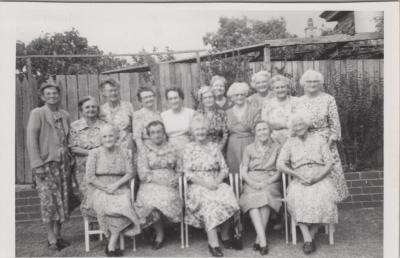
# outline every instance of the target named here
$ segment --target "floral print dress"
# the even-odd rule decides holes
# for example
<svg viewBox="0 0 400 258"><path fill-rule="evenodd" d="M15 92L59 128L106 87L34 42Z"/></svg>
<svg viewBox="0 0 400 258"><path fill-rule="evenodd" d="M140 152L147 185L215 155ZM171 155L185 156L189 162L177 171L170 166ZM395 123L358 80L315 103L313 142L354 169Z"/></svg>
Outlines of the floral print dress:
<svg viewBox="0 0 400 258"><path fill-rule="evenodd" d="M100 128L106 123L98 118L93 124L89 126L84 118L71 122L71 128L69 138L69 147L78 147L86 150L90 150L99 147L101 144ZM84 216L90 211L87 210L86 199L86 191L93 191L92 187L87 185L85 181L85 177L87 156L75 154L74 157L75 158L74 175L79 186L81 203L81 210Z"/></svg>
<svg viewBox="0 0 400 258"><path fill-rule="evenodd" d="M248 104L252 106L255 109L260 111L262 108L265 102L268 101L273 98L273 94L271 90L266 97L263 97L259 94L257 92L249 96L247 99Z"/></svg>
<svg viewBox="0 0 400 258"><path fill-rule="evenodd" d="M187 202L185 206L185 222L197 228L204 228L208 231L216 227L226 221L231 217L239 210L239 206L232 189L225 183L219 184L217 190L211 190L201 185L192 183L188 185L187 196ZM221 172L227 176L228 170L222 154L216 144L210 142L204 145L193 142L186 145L183 154L183 170L189 181L194 176L202 178L204 180L215 181Z"/></svg>
<svg viewBox="0 0 400 258"><path fill-rule="evenodd" d="M215 108L212 112L207 112L203 109L199 109L195 114L194 117L196 114L200 114L204 116L205 116L208 121L209 125L207 136L211 142L213 142L217 144L222 150L226 144L228 136L227 119L226 113L224 110Z"/></svg>
<svg viewBox="0 0 400 258"><path fill-rule="evenodd" d="M162 121L160 113L156 111L152 111L144 108L141 108L141 109L133 113L133 126L134 124L133 133L133 139L136 141L141 140L145 145L149 140L149 136L147 135L146 128L149 123L155 121Z"/></svg>
<svg viewBox="0 0 400 258"><path fill-rule="evenodd" d="M282 145L283 145L286 140L290 135L289 129L289 123L290 115L296 111L296 106L298 101L298 97L288 96L286 100L283 102L278 101L276 97L264 102L261 112L261 119L268 122L272 131L271 134L271 138L275 141Z"/></svg>
<svg viewBox="0 0 400 258"><path fill-rule="evenodd" d="M296 222L309 223L338 223L338 211L337 207L338 195L335 187L334 182L330 176L327 176L318 182L308 186L303 184L296 178L290 181L287 191L287 200L289 212ZM308 134L306 139L303 140L297 137L291 137L285 143L282 148L278 158L278 164L287 164L293 169L295 173L307 179L319 174L327 162L332 162L332 156L326 142L322 138L315 134Z"/></svg>
<svg viewBox="0 0 400 258"><path fill-rule="evenodd" d="M142 205L155 210L161 213L171 222L179 222L182 218L182 202L179 195L178 182L179 175L176 171L178 156L177 150L170 143L164 143L160 146L156 146L150 142L140 150L138 160L138 169L140 181L141 181L136 200L137 205Z"/></svg>
<svg viewBox="0 0 400 258"><path fill-rule="evenodd" d="M311 97L304 95L299 98L299 110L303 109L306 112L311 115L312 124L309 130L311 134L316 134L323 138L327 142L330 136L333 136L336 141L341 141L341 127L336 102L334 97L325 93L320 93L317 97ZM336 186L339 196L340 201L342 201L348 197L349 193L344 175L342 166L337 146L338 145L334 142L330 147L334 161L334 165L332 171L331 176Z"/></svg>

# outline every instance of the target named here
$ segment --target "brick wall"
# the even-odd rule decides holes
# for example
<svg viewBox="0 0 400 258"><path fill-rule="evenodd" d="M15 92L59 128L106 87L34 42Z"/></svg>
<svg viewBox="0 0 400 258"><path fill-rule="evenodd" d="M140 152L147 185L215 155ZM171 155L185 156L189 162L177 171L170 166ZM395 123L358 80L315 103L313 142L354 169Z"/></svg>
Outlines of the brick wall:
<svg viewBox="0 0 400 258"><path fill-rule="evenodd" d="M361 172L346 172L345 175L351 196L342 203L338 204L340 208L360 208L379 207L383 206L383 171L363 171ZM16 185L15 220L19 222L40 221L41 216L40 213L40 202L36 190L32 189L30 185ZM73 212L72 217L79 217L80 215L79 209L77 209Z"/></svg>

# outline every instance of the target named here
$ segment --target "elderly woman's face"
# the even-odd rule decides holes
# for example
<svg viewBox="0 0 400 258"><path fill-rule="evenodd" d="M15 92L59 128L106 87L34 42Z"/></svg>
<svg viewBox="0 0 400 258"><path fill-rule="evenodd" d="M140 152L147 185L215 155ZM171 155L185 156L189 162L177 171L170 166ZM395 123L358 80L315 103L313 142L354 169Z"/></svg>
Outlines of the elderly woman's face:
<svg viewBox="0 0 400 258"><path fill-rule="evenodd" d="M282 81L276 81L273 85L273 89L274 95L278 98L285 98L288 94L288 86L286 82Z"/></svg>
<svg viewBox="0 0 400 258"><path fill-rule="evenodd" d="M207 138L207 126L205 124L199 123L192 128L192 132L194 137L197 142L202 142L206 140Z"/></svg>
<svg viewBox="0 0 400 258"><path fill-rule="evenodd" d="M256 126L255 131L255 136L258 140L263 142L269 139L270 137L270 131L269 126L265 123L260 123Z"/></svg>
<svg viewBox="0 0 400 258"><path fill-rule="evenodd" d="M43 101L47 104L54 105L58 104L60 101L60 94L56 88L54 87L48 87L43 90L42 97L41 97Z"/></svg>
<svg viewBox="0 0 400 258"><path fill-rule="evenodd" d="M225 94L225 87L223 81L219 80L217 80L217 82L216 80L212 86L212 89L215 96L217 97L221 96Z"/></svg>
<svg viewBox="0 0 400 258"><path fill-rule="evenodd" d="M255 90L259 93L265 93L269 88L268 78L264 76L257 76L255 79L254 84L253 86Z"/></svg>
<svg viewBox="0 0 400 258"><path fill-rule="evenodd" d="M159 145L163 143L165 139L165 133L162 126L159 124L152 126L149 129L149 135L150 139L154 144Z"/></svg>
<svg viewBox="0 0 400 258"><path fill-rule="evenodd" d="M83 117L90 118L96 117L98 114L98 106L96 101L94 100L88 100L82 104L82 113Z"/></svg>
<svg viewBox="0 0 400 258"><path fill-rule="evenodd" d="M143 107L150 108L154 107L155 100L155 96L153 92L151 91L145 91L140 93L141 102L143 106Z"/></svg>
<svg viewBox="0 0 400 258"><path fill-rule="evenodd" d="M115 133L111 128L106 128L108 129L103 129L103 131L101 133L101 141L103 146L107 148L111 148L114 147L117 140L117 137Z"/></svg>
<svg viewBox="0 0 400 258"><path fill-rule="evenodd" d="M116 102L120 100L120 91L119 87L115 86L111 84L108 83L103 86L103 94L107 101L114 102Z"/></svg>
<svg viewBox="0 0 400 258"><path fill-rule="evenodd" d="M307 127L306 123L302 122L298 122L293 125L293 130L295 135L300 137L304 136L307 132L308 127Z"/></svg>
<svg viewBox="0 0 400 258"><path fill-rule="evenodd" d="M233 94L232 93L231 99L235 105L239 105L240 106L244 104L246 100L247 94L247 92L243 91L238 91Z"/></svg>
<svg viewBox="0 0 400 258"><path fill-rule="evenodd" d="M179 92L173 91L169 91L167 95L167 100L169 104L170 108L175 109L180 109L182 107L183 103L182 104L183 100L180 97L178 93Z"/></svg>
<svg viewBox="0 0 400 258"><path fill-rule="evenodd" d="M205 107L209 108L214 106L215 102L215 100L214 96L212 92L208 91L208 92L203 93L201 99L202 97L202 103L204 106Z"/></svg>
<svg viewBox="0 0 400 258"><path fill-rule="evenodd" d="M306 92L313 93L320 91L322 87L322 82L320 78L316 75L310 75L304 82L304 89Z"/></svg>

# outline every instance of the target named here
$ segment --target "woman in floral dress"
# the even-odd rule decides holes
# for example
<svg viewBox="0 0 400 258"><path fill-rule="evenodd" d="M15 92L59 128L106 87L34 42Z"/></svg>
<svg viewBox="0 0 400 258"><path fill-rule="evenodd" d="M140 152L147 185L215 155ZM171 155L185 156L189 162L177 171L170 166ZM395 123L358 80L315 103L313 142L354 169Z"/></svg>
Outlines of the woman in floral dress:
<svg viewBox="0 0 400 258"><path fill-rule="evenodd" d="M137 195L136 203L143 205L163 215L165 218L174 223L181 221L182 217L182 202L179 195L178 182L179 175L176 171L178 156L177 150L167 141L165 129L163 123L159 121L153 121L148 124L146 129L150 139L145 146L140 149L138 160L138 172L141 183ZM161 248L164 241L164 229L161 219L153 224L156 235L152 248L155 250Z"/></svg>
<svg viewBox="0 0 400 258"><path fill-rule="evenodd" d="M139 150L150 140L149 136L147 135L146 128L149 123L153 121L161 121L161 116L159 112L154 108L156 108L155 104L156 96L154 90L148 87L140 87L137 93L137 97L138 101L142 104L142 108L139 110L133 113L133 138Z"/></svg>
<svg viewBox="0 0 400 258"><path fill-rule="evenodd" d="M247 146L243 154L242 167L242 176L244 183L243 191L239 202L243 213L249 212L253 225L256 230L257 236L253 249L260 252L261 256L268 254L268 245L266 237L266 230L271 211L279 212L281 205L281 200L282 196L281 191L280 174L276 168L276 160L280 149L280 145L272 140L270 136L271 131L267 122L263 121L258 121L255 126L255 142Z"/></svg>
<svg viewBox="0 0 400 258"><path fill-rule="evenodd" d="M194 137L194 142L189 143L183 151L183 170L189 182L187 193L186 211L185 219L186 223L198 228L205 228L208 238L208 245L210 253L214 256L219 257L224 256L218 242L217 227L222 225L221 237L223 241L229 238L228 232L229 228L228 220L240 209L231 187L222 182L229 172L221 152L217 145L207 140L207 121L204 117L196 116L191 123L191 131Z"/></svg>
<svg viewBox="0 0 400 258"><path fill-rule="evenodd" d="M228 137L227 120L226 116L226 112L222 109L217 108L215 101L215 97L214 96L211 88L207 86L204 86L199 89L198 93L198 97L200 104L199 108L196 113L201 115L205 117L208 121L209 126L208 133L208 137L210 141L216 143L223 152L225 148Z"/></svg>
<svg viewBox="0 0 400 258"><path fill-rule="evenodd" d="M272 131L271 134L271 138L276 142L282 145L286 140L289 136L289 119L291 115L295 112L296 104L299 98L289 95L290 85L290 80L282 75L276 75L271 78L270 83L273 94L273 97L267 101L265 101L261 111L261 119L268 122Z"/></svg>
<svg viewBox="0 0 400 258"><path fill-rule="evenodd" d="M41 99L45 102L45 106L35 108L31 111L27 127L27 150L29 155L30 163L36 183L36 186L40 200L42 221L46 225L47 233L47 239L48 249L56 251L69 246L69 243L62 238L61 233L62 222L63 223L69 220L71 210L73 209L70 202L72 190L72 185L70 167L70 154L68 149L67 136L70 130L70 125L69 114L64 110L60 109L60 99L61 91L59 86L53 83L43 83L39 90Z"/></svg>
<svg viewBox="0 0 400 258"><path fill-rule="evenodd" d="M215 97L215 101L216 107L225 111L233 106L233 102L228 98L225 96L226 88L226 79L223 77L218 75L214 75L216 76L213 76L210 82L211 88Z"/></svg>
<svg viewBox="0 0 400 258"><path fill-rule="evenodd" d="M311 114L311 125L309 130L311 134L316 134L323 138L328 145L333 157L334 163L332 172L330 175L335 183L339 196L340 201L345 200L349 195L346 181L344 177L343 170L336 142L341 141L341 129L338 111L335 99L333 96L323 92L323 87L324 79L322 74L313 70L308 70L302 75L300 82L304 89L305 94L299 98L299 109L300 109Z"/></svg>
<svg viewBox="0 0 400 258"><path fill-rule="evenodd" d="M266 71L260 71L252 75L251 82L251 86L256 92L248 97L247 99L248 103L256 109L261 110L265 102L272 98L273 94L270 90L270 86L269 82L270 78L270 73Z"/></svg>
<svg viewBox="0 0 400 258"><path fill-rule="evenodd" d="M81 202L81 210L83 215L87 215L91 212L87 209L86 200L86 192L88 189L87 185L84 179L87 157L90 150L101 146L100 129L106 123L98 118L99 112L99 107L96 100L93 97L89 96L84 98L78 103L79 111L81 112L82 118L71 123L71 128L69 138L69 146L71 151L74 155L75 161L75 167L74 176L79 186ZM89 190L93 190L91 186Z"/></svg>
<svg viewBox="0 0 400 258"><path fill-rule="evenodd" d="M306 132L311 123L304 112L301 114L297 114L292 117L290 126L294 136L288 139L283 146L278 158L277 165L279 170L289 175L293 178L288 187L287 192L287 197L288 209L291 215L298 224L302 232L304 241L303 250L306 255L316 250L314 237L318 229L318 224L323 223L338 223L338 215L337 202L339 197L332 179L329 175L332 173L333 159L327 143L324 139L317 134Z"/></svg>
<svg viewBox="0 0 400 258"><path fill-rule="evenodd" d="M132 203L129 182L134 176L134 174L128 154L117 143L118 130L111 125L107 124L101 128L100 132L101 138L101 146L89 152L86 168L86 182L94 187L93 192L88 192L87 201L87 206L95 211L100 228L109 240L105 252L107 256L122 256L122 250L116 249L117 241L121 234L131 236L137 235L140 231L140 226L148 224L150 210L147 210L142 207L138 210ZM154 219L159 219L155 216Z"/></svg>
<svg viewBox="0 0 400 258"><path fill-rule="evenodd" d="M107 102L100 107L100 119L101 119L119 129L119 136L117 144L132 157L135 151L133 143L133 125L132 121L134 110L132 104L128 102L121 100L120 89L120 84L116 80L112 78L104 79L100 84L100 86L102 93Z"/></svg>

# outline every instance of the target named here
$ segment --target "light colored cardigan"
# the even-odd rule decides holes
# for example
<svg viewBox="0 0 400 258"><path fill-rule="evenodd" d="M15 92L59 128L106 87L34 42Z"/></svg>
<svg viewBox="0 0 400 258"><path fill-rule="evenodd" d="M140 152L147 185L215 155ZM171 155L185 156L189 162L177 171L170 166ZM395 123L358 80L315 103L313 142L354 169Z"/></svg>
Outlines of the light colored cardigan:
<svg viewBox="0 0 400 258"><path fill-rule="evenodd" d="M31 167L33 169L37 168L51 161L60 161L60 151L63 146L59 139L54 123L52 112L45 104L44 106L33 109L30 114L27 129L27 146ZM68 112L60 109L59 111L63 114L62 120L65 133L68 136L70 124L70 120Z"/></svg>

